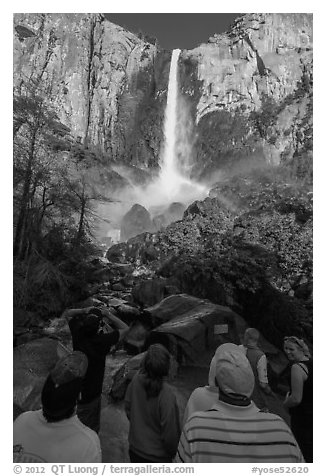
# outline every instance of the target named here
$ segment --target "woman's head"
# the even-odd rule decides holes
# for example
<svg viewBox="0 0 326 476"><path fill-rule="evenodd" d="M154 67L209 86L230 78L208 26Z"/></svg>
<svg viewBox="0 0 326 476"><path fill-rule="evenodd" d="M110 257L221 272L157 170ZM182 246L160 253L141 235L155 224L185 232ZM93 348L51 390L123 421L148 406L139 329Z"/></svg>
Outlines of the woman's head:
<svg viewBox="0 0 326 476"><path fill-rule="evenodd" d="M161 378L168 375L170 366L170 354L164 346L160 344L152 344L148 349L144 359L144 369L149 378Z"/></svg>
<svg viewBox="0 0 326 476"><path fill-rule="evenodd" d="M284 351L290 361L294 362L298 362L302 360L310 357L309 349L306 343L301 339L295 336L284 337Z"/></svg>
<svg viewBox="0 0 326 476"><path fill-rule="evenodd" d="M160 344L152 344L148 349L144 358L143 364L143 368L145 375L145 387L148 398L157 396L160 392L162 388L163 382L163 378L167 376L169 372L170 366L170 354L164 346Z"/></svg>

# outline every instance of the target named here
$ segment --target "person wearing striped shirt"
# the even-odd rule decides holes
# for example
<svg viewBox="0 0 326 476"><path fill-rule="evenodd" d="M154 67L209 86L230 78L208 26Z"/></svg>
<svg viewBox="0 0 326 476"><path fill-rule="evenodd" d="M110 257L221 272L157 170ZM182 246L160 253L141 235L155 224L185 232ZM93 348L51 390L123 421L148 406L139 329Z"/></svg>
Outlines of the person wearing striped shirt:
<svg viewBox="0 0 326 476"><path fill-rule="evenodd" d="M303 463L304 459L296 441L290 429L284 421L277 415L260 411L250 399L254 388L255 379L248 359L237 345L230 343L220 345L215 355L216 359L215 376L216 384L219 388L219 396L217 402L209 410L192 413L183 428L174 462L179 463L228 463L244 462L251 463Z"/></svg>

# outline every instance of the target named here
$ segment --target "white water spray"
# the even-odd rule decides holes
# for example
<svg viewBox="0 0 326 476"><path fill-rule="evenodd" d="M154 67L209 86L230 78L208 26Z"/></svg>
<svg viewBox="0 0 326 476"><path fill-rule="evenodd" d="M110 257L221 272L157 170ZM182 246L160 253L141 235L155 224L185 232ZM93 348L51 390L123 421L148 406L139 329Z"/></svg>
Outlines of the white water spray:
<svg viewBox="0 0 326 476"><path fill-rule="evenodd" d="M186 206L195 200L203 200L208 194L209 188L190 179L193 136L191 116L186 103L186 99L179 95L178 78L178 61L181 50L177 49L172 51L167 99L164 122L164 144L160 161L160 174L155 180L145 187L138 186L131 183L131 187L122 190L119 196L120 202L105 206L106 216L110 216L112 223L117 225L113 228L119 227L120 218L130 209L133 204L137 203L145 207L154 216L163 212L174 202L180 202ZM117 171L122 174L121 170Z"/></svg>
<svg viewBox="0 0 326 476"><path fill-rule="evenodd" d="M186 201L190 199L203 198L207 193L205 187L189 179L189 168L183 167L178 162L177 146L186 146L186 144L178 144L179 138L177 133L178 129L177 125L182 128L183 124L178 124L178 60L180 53L180 49L174 49L172 54L169 77L167 100L167 104L165 113L164 132L165 141L162 158L160 162L161 170L158 183L159 188L169 201L175 200Z"/></svg>

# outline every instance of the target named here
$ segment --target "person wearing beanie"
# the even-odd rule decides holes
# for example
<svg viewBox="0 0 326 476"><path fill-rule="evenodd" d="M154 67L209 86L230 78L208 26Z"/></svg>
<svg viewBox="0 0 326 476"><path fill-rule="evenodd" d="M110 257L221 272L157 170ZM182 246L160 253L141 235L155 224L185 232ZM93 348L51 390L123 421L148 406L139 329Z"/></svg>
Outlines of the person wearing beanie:
<svg viewBox="0 0 326 476"><path fill-rule="evenodd" d="M96 433L81 423L76 414L76 405L81 389L83 379L86 373L88 364L87 357L81 352L73 352L59 360L45 381L41 395L42 409L37 411L29 411L21 414L14 422L13 433L14 455L14 462L83 463L96 463L101 462L101 451L99 438Z"/></svg>
<svg viewBox="0 0 326 476"><path fill-rule="evenodd" d="M208 410L192 413L183 428L174 462L179 463L251 463L255 462L274 463L303 463L304 459L296 441L288 425L277 415L260 411L251 399L255 384L255 380L251 365L241 349L236 344L227 343L219 346L215 354L215 382L219 389L218 401Z"/></svg>
<svg viewBox="0 0 326 476"><path fill-rule="evenodd" d="M111 348L121 340L129 328L126 324L103 308L89 307L80 309L71 309L64 312L63 316L67 319L72 337L73 349L83 352L88 357L88 368L82 384L81 397L78 402L77 413L80 420L87 426L98 433L100 429L101 395L105 369L106 356L110 352ZM104 327L103 317L107 317L115 328L115 331L110 328L107 332L103 328Z"/></svg>

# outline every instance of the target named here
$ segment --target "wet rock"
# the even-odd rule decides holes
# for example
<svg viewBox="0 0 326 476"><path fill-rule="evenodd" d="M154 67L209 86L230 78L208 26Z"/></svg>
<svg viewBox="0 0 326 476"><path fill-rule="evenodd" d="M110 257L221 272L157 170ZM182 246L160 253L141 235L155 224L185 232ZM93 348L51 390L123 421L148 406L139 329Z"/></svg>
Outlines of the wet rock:
<svg viewBox="0 0 326 476"><path fill-rule="evenodd" d="M127 333L124 338L124 347L128 353L134 354L138 354L144 351L145 344L149 334L150 328L140 321L136 321L130 325L129 331Z"/></svg>
<svg viewBox="0 0 326 476"><path fill-rule="evenodd" d="M109 392L109 396L114 400L120 400L124 398L128 385L139 368L145 353L142 353L135 356L130 359L117 371L113 377L113 383L111 388Z"/></svg>
<svg viewBox="0 0 326 476"><path fill-rule="evenodd" d="M126 260L126 253L127 247L126 243L119 243L114 245L107 250L106 255L107 259L112 263L116 264L119 263L123 264Z"/></svg>
<svg viewBox="0 0 326 476"><path fill-rule="evenodd" d="M133 276L127 276L123 278L122 277L121 282L125 287L130 288L134 285L134 280Z"/></svg>
<svg viewBox="0 0 326 476"><path fill-rule="evenodd" d="M127 304L123 303L116 307L115 306L115 310L118 317L128 324L134 321L140 317L142 313L137 307Z"/></svg>
<svg viewBox="0 0 326 476"><path fill-rule="evenodd" d="M121 283L116 283L112 285L112 290L117 291L123 291L125 290L125 286L120 282Z"/></svg>
<svg viewBox="0 0 326 476"><path fill-rule="evenodd" d="M61 318L56 318L51 320L49 324L43 329L43 334L51 338L59 339L67 347L72 349L72 344L71 335L68 323L64 317L59 317Z"/></svg>
<svg viewBox="0 0 326 476"><path fill-rule="evenodd" d="M93 297L98 300L105 304L105 305L109 305L111 298L109 295L95 294Z"/></svg>
<svg viewBox="0 0 326 476"><path fill-rule="evenodd" d="M128 263L111 263L110 266L111 271L115 277L118 276L120 277L121 276L123 277L131 275L134 269L132 265Z"/></svg>
<svg viewBox="0 0 326 476"><path fill-rule="evenodd" d="M90 296L90 297L80 303L77 304L76 307L77 308L97 307L103 305L102 301L98 299L93 296Z"/></svg>
<svg viewBox="0 0 326 476"><path fill-rule="evenodd" d="M159 302L163 299L165 291L166 280L161 278L153 278L155 279L150 279L142 282L135 286L132 290L132 294L135 301L142 305L148 306L152 306Z"/></svg>
<svg viewBox="0 0 326 476"><path fill-rule="evenodd" d="M203 303L204 301L193 296L185 294L178 295L173 295L168 297L161 301L157 304L153 306L146 308L146 312L150 313L153 323L154 327L155 327L174 318L176 316L181 315L194 308L198 306L198 303ZM214 306L211 302L210 304Z"/></svg>
<svg viewBox="0 0 326 476"><path fill-rule="evenodd" d="M107 281L111 280L114 275L111 269L112 268L106 267L104 268L98 269L91 274L89 278L89 280L91 283L98 282Z"/></svg>
<svg viewBox="0 0 326 476"><path fill-rule="evenodd" d="M115 308L123 304L126 304L126 301L123 299L116 297L112 297L110 300L110 306Z"/></svg>
<svg viewBox="0 0 326 476"><path fill-rule="evenodd" d="M204 355L206 359L212 355L215 351L217 346L225 342L233 342L240 345L240 337L247 326L245 321L238 315L230 309L226 307L214 304L207 300L200 299L183 294L175 296L170 296L166 298L157 305L146 309L158 327L151 331L148 342L148 345L155 342L159 342L166 346L179 362L192 363L201 361Z"/></svg>
<svg viewBox="0 0 326 476"><path fill-rule="evenodd" d="M130 382L135 374L140 368L144 357L146 352L142 352L128 360L118 371L114 374L112 384L109 395L114 401L118 401L123 399L125 395L128 386ZM170 371L167 379L169 383L175 382L178 372L178 364L172 354L170 365Z"/></svg>
<svg viewBox="0 0 326 476"><path fill-rule="evenodd" d="M173 202L164 213L165 216L169 224L170 223L176 221L182 218L186 207L183 203L179 202Z"/></svg>
<svg viewBox="0 0 326 476"><path fill-rule="evenodd" d="M57 340L44 337L14 348L13 355L13 399L15 404L25 411L39 409L41 405L40 396L43 385L50 371L55 365L58 359L68 354L69 350L61 343Z"/></svg>

